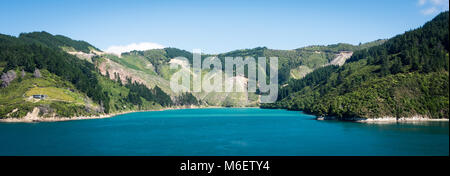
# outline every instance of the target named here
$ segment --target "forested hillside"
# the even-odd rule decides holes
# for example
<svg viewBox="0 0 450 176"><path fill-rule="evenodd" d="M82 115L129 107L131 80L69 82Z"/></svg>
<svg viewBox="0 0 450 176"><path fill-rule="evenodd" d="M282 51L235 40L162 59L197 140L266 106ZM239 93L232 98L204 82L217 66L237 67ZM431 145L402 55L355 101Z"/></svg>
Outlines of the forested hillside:
<svg viewBox="0 0 450 176"><path fill-rule="evenodd" d="M89 52L94 51L99 52L99 50L86 42L80 41L75 41L63 36L54 36L45 32L24 33L17 37L0 35L0 70L2 75L0 93L0 118L13 118L22 117L37 108L40 116L51 117L65 117L93 115L131 110L139 110L156 109L174 105L170 97L157 87L149 88L138 83L129 81L125 85L120 81L108 79L101 75L94 64L80 59L73 55L67 53L67 47L78 51ZM35 95L43 95L47 98L36 99Z"/></svg>
<svg viewBox="0 0 450 176"><path fill-rule="evenodd" d="M64 48L71 48L74 50L81 51L86 53L90 53L93 50L101 51L99 49L84 41L77 41L61 35L53 35L49 33L43 31L43 32L21 33L18 38L25 42L29 43L33 43L45 46L51 48L55 49Z"/></svg>
<svg viewBox="0 0 450 176"><path fill-rule="evenodd" d="M141 51L134 51L123 53L119 56L109 54L105 54L94 57L95 63L100 69L103 75L109 74L109 77L115 79L118 77L124 82L126 81L125 77L129 77L151 88L157 86L166 93L170 95L177 102L181 102L177 97L182 95L174 92L170 88L169 83L171 76L179 70L170 70L170 62L174 62L173 58L181 56L187 58L189 62L185 63L187 68L193 61L193 55L191 52L175 48L166 48ZM356 46L348 44L339 44L324 46L313 46L305 47L293 50L275 50L264 47L259 47L251 49L243 49L215 55L207 54L202 53L202 59L212 56L217 56L222 62L224 67L225 57L246 57L250 56L256 59L259 57L279 57L279 76L280 84L283 84L290 79L299 79L308 73L316 69L332 63L335 59L340 58L340 62L344 62L355 51L382 44L385 40L377 40L377 41L361 44ZM203 104L217 106L229 106L233 107L252 106L258 106L258 95L254 93L240 92L226 93L228 92L212 92L210 93L202 92L192 94ZM232 79L230 75L224 77L224 83L228 80ZM240 77L239 82L245 82L246 78ZM208 70L203 70L202 74L206 74Z"/></svg>
<svg viewBox="0 0 450 176"><path fill-rule="evenodd" d="M400 118L418 116L430 118L448 118L449 108L449 79L448 75L449 63L449 33L448 29L449 13L445 12L439 15L422 27L394 37L380 45L357 51L347 61L342 67L329 66L318 69L300 80L291 80L288 85L280 90L279 102L272 104L263 104L263 108L286 108L296 110L301 110L321 116L335 116L341 119L351 119L355 117L369 118L392 117Z"/></svg>

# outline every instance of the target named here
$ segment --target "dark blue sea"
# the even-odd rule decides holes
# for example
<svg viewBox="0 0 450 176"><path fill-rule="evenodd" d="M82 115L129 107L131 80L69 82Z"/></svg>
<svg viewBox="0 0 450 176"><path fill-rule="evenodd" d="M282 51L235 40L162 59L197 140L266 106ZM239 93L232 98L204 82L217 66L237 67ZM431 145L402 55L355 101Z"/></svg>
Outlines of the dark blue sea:
<svg viewBox="0 0 450 176"><path fill-rule="evenodd" d="M391 156L416 155L449 156L449 122L398 123L386 124L373 124L333 121L316 121L314 116L294 111L248 108L216 108L212 109L190 109L132 113L105 119L99 119L41 123L0 123L0 156L19 155L60 155L64 156L81 155L95 156L104 155L133 156L138 155L155 156L192 156L203 155L236 156L271 155L294 156L345 156L349 155L364 156Z"/></svg>

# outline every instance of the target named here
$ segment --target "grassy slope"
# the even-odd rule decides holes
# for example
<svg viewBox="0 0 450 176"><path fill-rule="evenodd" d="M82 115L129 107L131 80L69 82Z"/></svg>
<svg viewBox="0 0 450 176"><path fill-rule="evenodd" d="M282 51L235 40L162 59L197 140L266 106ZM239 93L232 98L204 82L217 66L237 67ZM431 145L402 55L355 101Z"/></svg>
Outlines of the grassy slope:
<svg viewBox="0 0 450 176"><path fill-rule="evenodd" d="M351 51L366 47L369 45L377 45L384 42L383 40L373 42L357 46L346 44L340 44L325 46L313 46L292 50L274 50L263 47L249 49L237 50L217 55L222 60L226 57L231 57L238 56L242 57L251 56L255 58L260 57L279 57L280 74L287 73L287 79L292 78L300 78L313 70L326 64L334 58L336 54L342 51ZM131 76L146 83L148 86L152 87L156 85L162 88L164 91L172 96L178 96L170 88L168 83L172 75L178 70L171 70L169 66L170 57L179 56L184 56L192 60L192 53L174 48L158 49L143 51L134 51L122 54L122 58L112 55L105 55L97 61L104 62L106 57L114 62L107 67L112 72L115 70L125 70ZM195 96L210 105L227 106L245 106L257 104L258 96L253 93L210 93L203 92L199 93L194 93ZM163 80L158 80L155 76L163 78ZM212 55L203 55L204 58ZM245 99L249 99L249 102L243 101ZM290 68L294 65L296 67Z"/></svg>
<svg viewBox="0 0 450 176"><path fill-rule="evenodd" d="M321 67L333 60L339 52L344 51L355 51L365 49L373 46L377 46L385 42L387 40L378 40L366 43L356 46L348 44L342 43L331 45L324 46L320 45L309 46L292 50L267 50L265 53L266 57L275 56L279 57L279 69L282 75L285 71L285 74L289 73L289 79L300 79L304 77L306 74L311 72L316 69ZM285 70L282 68L287 68L290 70ZM288 79L285 79L286 82Z"/></svg>
<svg viewBox="0 0 450 176"><path fill-rule="evenodd" d="M8 87L0 89L0 118L11 117L23 117L35 107L52 107L55 111L57 116L62 116L66 117L71 116L95 114L83 111L86 107L86 106L94 108L98 106L90 101L85 94L78 92L70 82L62 80L61 78L45 70L41 70L42 78L34 78L31 73L26 73L25 77L20 81L17 77ZM49 96L48 99L37 101L29 97L34 94L45 94ZM7 116L7 114L12 112L15 108L17 111ZM17 71L17 76L21 72ZM75 90L73 92L69 90L69 89Z"/></svg>

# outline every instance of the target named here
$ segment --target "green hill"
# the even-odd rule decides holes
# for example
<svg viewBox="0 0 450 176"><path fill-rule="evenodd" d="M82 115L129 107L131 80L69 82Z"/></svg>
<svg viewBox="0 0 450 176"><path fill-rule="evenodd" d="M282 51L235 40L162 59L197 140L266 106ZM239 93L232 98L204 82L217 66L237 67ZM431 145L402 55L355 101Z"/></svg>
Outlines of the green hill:
<svg viewBox="0 0 450 176"><path fill-rule="evenodd" d="M123 53L119 56L108 54L99 55L95 62L104 76L108 72L111 78L117 77L112 74L118 74L123 81L125 77L129 77L148 86L150 88L157 86L175 99L180 95L171 91L169 84L170 78L177 70L170 70L170 60L181 55L186 58L192 63L193 56L191 52L174 48L166 48L162 49L156 49L144 51L134 51ZM216 56L221 60L224 66L225 57L244 57L251 56L255 58L262 57L279 57L279 68L280 82L283 83L290 79L300 79L306 74L316 69L324 66L340 56L338 55L343 52L351 52L366 48L370 46L375 46L384 42L384 40L378 40L369 43L356 46L348 44L340 44L325 46L313 46L301 48L293 50L274 50L264 47L260 47L249 49L237 50L216 55L206 54L202 54L202 59L211 56ZM201 92L192 94L206 105L221 106L235 106L239 107L246 106L258 106L258 95L254 93L219 93L213 92L211 93Z"/></svg>
<svg viewBox="0 0 450 176"><path fill-rule="evenodd" d="M157 109L163 106L172 106L173 102L168 95L163 92L157 87L149 88L127 79L126 85L116 80L107 79L99 73L98 68L94 64L68 53L66 48L78 49L82 52L90 52L94 51L94 55L100 51L86 42L73 40L62 36L54 36L45 32L37 32L33 33L22 34L18 37L9 36L0 34L0 71L2 75L0 82L2 86L0 90L0 118L20 118L35 109L39 109L39 116L46 117L66 117L94 115L132 110L142 110ZM48 97L44 99L33 98L33 95L44 95ZM35 70L41 71L38 77L34 75Z"/></svg>
<svg viewBox="0 0 450 176"><path fill-rule="evenodd" d="M263 108L284 108L296 110L301 110L321 116L334 116L344 120L349 120L355 117L362 118L394 117L398 118L418 116L432 118L449 118L449 79L448 75L449 63L449 34L448 30L449 12L443 12L422 27L394 37L380 45L356 51L350 59L341 67L329 66L318 69L308 75L303 79L290 81L287 86L282 88L279 93L279 102L272 104L263 104Z"/></svg>

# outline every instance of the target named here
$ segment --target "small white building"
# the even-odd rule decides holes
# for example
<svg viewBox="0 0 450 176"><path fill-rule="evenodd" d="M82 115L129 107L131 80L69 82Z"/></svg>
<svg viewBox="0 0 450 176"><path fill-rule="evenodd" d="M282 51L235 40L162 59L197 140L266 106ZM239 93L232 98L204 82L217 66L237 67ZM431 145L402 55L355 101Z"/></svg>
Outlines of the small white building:
<svg viewBox="0 0 450 176"><path fill-rule="evenodd" d="M31 96L35 99L45 99L49 96L43 94L39 94L37 95L36 95Z"/></svg>

